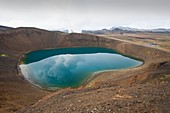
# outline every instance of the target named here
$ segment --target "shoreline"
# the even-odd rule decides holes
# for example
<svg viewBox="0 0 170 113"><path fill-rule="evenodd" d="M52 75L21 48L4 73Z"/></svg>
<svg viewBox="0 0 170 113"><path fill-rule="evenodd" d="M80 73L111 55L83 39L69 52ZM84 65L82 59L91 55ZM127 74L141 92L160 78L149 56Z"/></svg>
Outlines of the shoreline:
<svg viewBox="0 0 170 113"><path fill-rule="evenodd" d="M134 69L143 68L144 64L145 65L144 61L142 64L137 66L124 69L119 69L107 70L101 71L93 72L90 78L85 81L80 87L84 87L84 88L89 84L91 84L89 83L96 80L94 79L98 76L100 76L100 74L104 73L108 74L107 73L111 72L115 73L113 72L120 71L126 71L130 69Z"/></svg>
<svg viewBox="0 0 170 113"><path fill-rule="evenodd" d="M139 64L139 65L126 68L118 69L114 69L99 71L94 72L91 74L87 76L91 76L86 80L84 80L84 82L79 86L73 87L61 88L57 87L51 88L53 87L47 88L41 86L37 83L32 82L31 80L27 80L24 75L23 75L21 71L20 65L21 61L24 65L25 63L23 62L26 62L22 59L25 59L27 53L28 55L30 52L34 52L36 51L31 51L26 53L22 55L21 54L21 59L20 57L17 64L17 68L18 74L21 78L22 79L27 82L27 83L33 87L39 88L39 89L47 91L53 92L63 89L71 88L72 89L79 89L81 87L86 87L87 84L90 84L90 81L94 81L92 80L95 79L98 75L102 73L113 72L123 70L127 70L137 68L143 66L144 64L143 60L142 60L137 59L141 62L141 64ZM134 60L138 60L136 59L138 58L134 58L135 57L129 55L125 55L117 51L115 52L117 53L128 58L133 58ZM59 48L53 48L56 49L61 49ZM48 50L49 48L48 49L44 49L44 50ZM35 50L38 51L40 50ZM78 48L77 46L76 48ZM101 46L100 48L102 48ZM113 51L115 51L114 49Z"/></svg>

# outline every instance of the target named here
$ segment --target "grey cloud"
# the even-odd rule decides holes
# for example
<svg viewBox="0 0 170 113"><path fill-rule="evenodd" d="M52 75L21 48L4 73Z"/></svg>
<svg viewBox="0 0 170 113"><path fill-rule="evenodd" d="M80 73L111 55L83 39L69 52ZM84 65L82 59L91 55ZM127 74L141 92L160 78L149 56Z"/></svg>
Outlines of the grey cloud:
<svg viewBox="0 0 170 113"><path fill-rule="evenodd" d="M1 24L6 24L10 26L32 26L44 28L49 29L57 29L64 28L69 29L80 30L86 28L95 28L99 29L99 28L117 25L127 25L127 26L145 22L147 21L151 24L159 27L168 27L168 23L170 26L170 17L169 13L170 1L168 0L0 0L0 9L1 19L0 17ZM153 23L152 20L157 21L156 23Z"/></svg>
<svg viewBox="0 0 170 113"><path fill-rule="evenodd" d="M169 10L170 5L170 1L168 0L11 0L0 0L1 8L7 9L20 10L24 11L25 10L36 10L41 9L42 11L44 7L45 8L44 10L64 9L69 10L77 11L86 10L99 10L99 11L103 10L126 9L143 10L147 9L154 10Z"/></svg>

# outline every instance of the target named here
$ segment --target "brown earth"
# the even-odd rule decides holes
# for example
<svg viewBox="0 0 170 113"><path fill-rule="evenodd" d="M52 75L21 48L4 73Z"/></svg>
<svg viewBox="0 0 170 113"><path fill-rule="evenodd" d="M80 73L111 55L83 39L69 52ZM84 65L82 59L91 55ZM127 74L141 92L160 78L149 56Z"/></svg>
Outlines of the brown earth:
<svg viewBox="0 0 170 113"><path fill-rule="evenodd" d="M114 39L114 38L118 39L132 43L139 44L144 46L148 46L159 49L166 51L170 51L170 32L169 34L161 33L149 33L145 32L141 33L140 32L138 33L122 33L124 34L117 33L98 35L100 36Z"/></svg>
<svg viewBox="0 0 170 113"><path fill-rule="evenodd" d="M43 112L47 113L52 112L60 113L69 112L67 113L73 112L77 113L78 112L116 112L114 113L121 112L148 112L165 113L170 111L170 64L170 55L169 51L165 51L161 49L141 45L140 43L132 43L129 41L124 41L118 37L114 36L108 38L107 36L103 37L84 34L77 34L75 33L67 34L59 32L52 32L39 29L31 28L20 28L16 29L5 31L0 32L0 102L0 113L11 112L32 113ZM18 61L22 56L24 54L30 51L50 48L69 47L79 47L81 46L102 47L111 48L120 52L127 55L131 55L135 57L144 61L144 65L131 69L99 73L85 84L81 87L77 89L72 89L68 88L59 90L55 92L51 92L40 89L29 84L19 75L18 70ZM5 56L1 55L5 53Z"/></svg>

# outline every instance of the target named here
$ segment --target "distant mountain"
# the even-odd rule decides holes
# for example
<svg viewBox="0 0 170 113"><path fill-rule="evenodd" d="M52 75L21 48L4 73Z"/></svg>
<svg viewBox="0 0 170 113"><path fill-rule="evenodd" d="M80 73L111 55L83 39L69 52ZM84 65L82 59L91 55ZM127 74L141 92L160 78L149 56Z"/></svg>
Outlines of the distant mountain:
<svg viewBox="0 0 170 113"><path fill-rule="evenodd" d="M64 33L69 33L69 30L51 30L51 31Z"/></svg>
<svg viewBox="0 0 170 113"><path fill-rule="evenodd" d="M170 33L170 29L160 28L156 29L149 30L152 32L165 33Z"/></svg>
<svg viewBox="0 0 170 113"><path fill-rule="evenodd" d="M60 30L65 33L69 33L69 30Z"/></svg>
<svg viewBox="0 0 170 113"><path fill-rule="evenodd" d="M155 29L141 29L126 27L113 27L109 29L95 30L82 30L82 33L93 34L101 34L116 33L129 33L142 32L146 32L161 33L170 33L170 29L161 28Z"/></svg>
<svg viewBox="0 0 170 113"><path fill-rule="evenodd" d="M64 28L59 29L54 31L60 31L65 33L69 33L69 30Z"/></svg>
<svg viewBox="0 0 170 113"><path fill-rule="evenodd" d="M109 30L114 31L116 29L120 29L126 31L138 31L140 30L136 28L124 27L120 27L122 26L118 27L113 27Z"/></svg>
<svg viewBox="0 0 170 113"><path fill-rule="evenodd" d="M0 30L5 30L14 29L12 27L4 26L0 25Z"/></svg>

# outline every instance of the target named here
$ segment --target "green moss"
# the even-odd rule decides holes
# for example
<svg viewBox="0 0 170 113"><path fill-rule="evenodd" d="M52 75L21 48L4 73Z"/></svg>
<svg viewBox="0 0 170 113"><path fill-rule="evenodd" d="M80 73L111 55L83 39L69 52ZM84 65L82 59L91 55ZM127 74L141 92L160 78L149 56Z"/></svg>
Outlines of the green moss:
<svg viewBox="0 0 170 113"><path fill-rule="evenodd" d="M8 55L6 54L0 54L1 57L8 57Z"/></svg>
<svg viewBox="0 0 170 113"><path fill-rule="evenodd" d="M162 81L169 81L170 79L170 75L164 75L159 79Z"/></svg>
<svg viewBox="0 0 170 113"><path fill-rule="evenodd" d="M25 64L24 61L20 61L20 64Z"/></svg>

